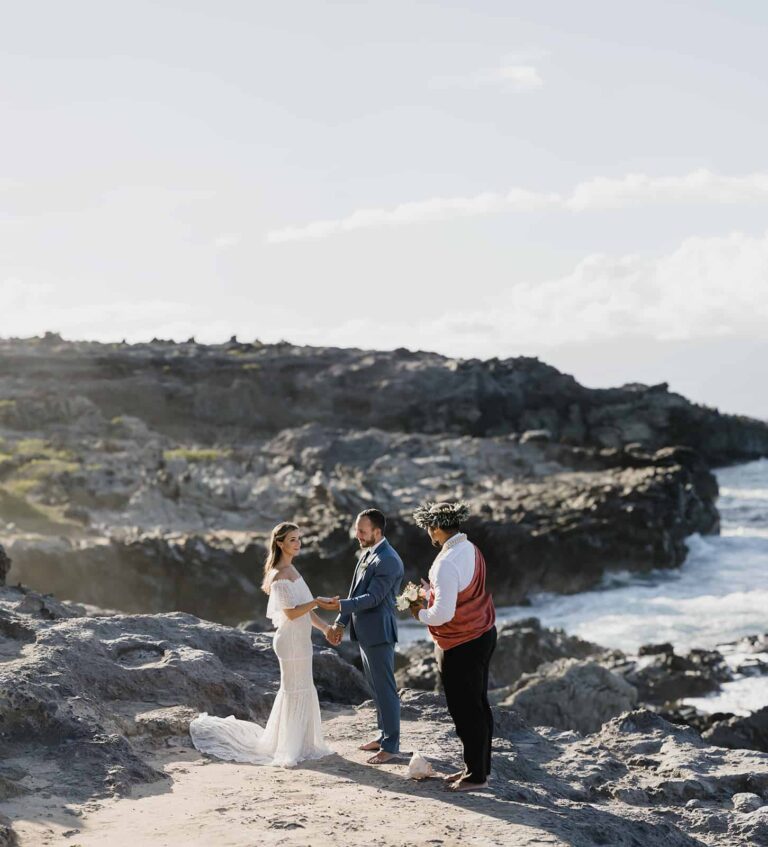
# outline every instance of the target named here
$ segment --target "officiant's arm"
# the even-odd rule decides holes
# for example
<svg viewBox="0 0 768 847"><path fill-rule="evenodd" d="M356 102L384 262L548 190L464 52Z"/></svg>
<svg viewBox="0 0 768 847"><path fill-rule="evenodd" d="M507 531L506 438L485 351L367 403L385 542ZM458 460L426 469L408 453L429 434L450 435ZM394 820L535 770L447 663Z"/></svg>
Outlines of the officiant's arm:
<svg viewBox="0 0 768 847"><path fill-rule="evenodd" d="M456 569L450 566L450 562L442 562L436 567L433 582L434 600L432 606L427 609L423 609L418 612L418 620L430 626L439 626L451 620L455 615L458 593L459 578Z"/></svg>
<svg viewBox="0 0 768 847"><path fill-rule="evenodd" d="M366 593L358 596L340 600L341 617L348 616L352 613L356 613L377 607L391 591L393 587L402 577L398 561L393 558L385 558L380 560L376 566L376 571L370 583Z"/></svg>

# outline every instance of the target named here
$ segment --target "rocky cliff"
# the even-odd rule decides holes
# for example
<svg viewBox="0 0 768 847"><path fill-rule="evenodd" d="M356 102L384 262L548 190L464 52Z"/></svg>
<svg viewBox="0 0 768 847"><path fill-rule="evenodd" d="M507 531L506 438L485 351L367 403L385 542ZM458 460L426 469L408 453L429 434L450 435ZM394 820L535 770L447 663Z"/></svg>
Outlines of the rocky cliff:
<svg viewBox="0 0 768 847"><path fill-rule="evenodd" d="M498 603L522 602L532 590L575 592L599 583L607 570L675 567L685 559L687 535L718 531L717 487L709 466L768 455L768 425L697 406L661 386L591 390L535 359L463 361L407 350L384 352L239 343L214 346L160 342L138 345L70 343L50 334L44 338L0 342L0 537L15 561L10 577L71 599L130 612L182 610L229 623L253 616L264 604L257 588L266 532L281 519L296 519L304 530L303 570L316 591L341 592L348 580L356 552L348 531L357 510L376 504L392 518L389 534L405 559L409 578L425 572L433 553L409 517L422 498L465 498L474 512L468 530L485 551Z"/></svg>

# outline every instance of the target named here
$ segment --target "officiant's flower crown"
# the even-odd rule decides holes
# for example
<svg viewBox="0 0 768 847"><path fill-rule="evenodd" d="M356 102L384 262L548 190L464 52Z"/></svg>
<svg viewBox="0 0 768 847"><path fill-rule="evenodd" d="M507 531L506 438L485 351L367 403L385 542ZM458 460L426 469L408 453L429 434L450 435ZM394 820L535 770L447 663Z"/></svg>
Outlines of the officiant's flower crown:
<svg viewBox="0 0 768 847"><path fill-rule="evenodd" d="M470 511L468 504L461 502L442 502L426 501L413 512L413 517L417 525L422 528L430 527L444 529L456 527L462 524L468 518Z"/></svg>

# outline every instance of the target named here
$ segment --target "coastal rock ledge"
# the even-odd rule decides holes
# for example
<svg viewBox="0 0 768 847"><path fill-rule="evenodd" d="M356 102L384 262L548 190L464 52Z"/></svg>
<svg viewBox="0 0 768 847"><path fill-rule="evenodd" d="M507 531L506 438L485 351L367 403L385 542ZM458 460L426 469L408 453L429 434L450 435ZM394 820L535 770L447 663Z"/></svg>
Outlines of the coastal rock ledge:
<svg viewBox="0 0 768 847"><path fill-rule="evenodd" d="M231 625L265 611L258 575L268 531L279 521L292 518L303 526L305 574L316 592L335 593L347 583L356 548L348 529L357 510L375 504L391 518L388 534L405 560L408 579L424 575L434 553L411 519L413 508L424 498L468 500L474 517L467 528L487 556L491 589L500 605L521 603L538 591L573 593L599 585L607 572L677 567L685 560L687 536L718 532L717 485L710 466L768 455L768 424L696 406L663 386L634 386L594 391L535 359L460 361L429 354L233 343L215 346L161 343L135 345L71 343L50 337L0 342L0 538L14 561L13 579L63 598L139 614L179 610Z"/></svg>
<svg viewBox="0 0 768 847"><path fill-rule="evenodd" d="M148 818L134 813L130 826L139 843L170 825L201 772L205 789L183 820L199 828L230 826L231 844L252 844L256 831L265 844L278 843L276 829L300 828L305 845L328 833L338 840L346 830L348 844L403 845L439 841L446 844L533 845L639 847L751 847L768 844L768 753L712 747L694 730L673 725L647 710L629 711L609 721L592 734L534 726L511 707L497 706L492 791L475 797L451 797L435 780L417 784L407 779L406 760L384 770L366 767L356 746L376 721L360 673L333 651L319 648L314 655L327 735L338 755L293 771L225 764L210 765L190 747L186 728L199 709L263 721L277 688L278 670L268 634L241 631L182 614L120 615L87 610L23 588L3 587L0 594L0 811L15 823L22 847L36 843L103 844L123 808L156 810ZM402 689L403 732L405 747L421 750L441 771L453 765L459 752L455 735L439 693ZM362 799L351 831L348 805L334 800L354 789ZM479 814L474 833L467 825L467 815ZM295 791L302 793L300 807L288 802Z"/></svg>

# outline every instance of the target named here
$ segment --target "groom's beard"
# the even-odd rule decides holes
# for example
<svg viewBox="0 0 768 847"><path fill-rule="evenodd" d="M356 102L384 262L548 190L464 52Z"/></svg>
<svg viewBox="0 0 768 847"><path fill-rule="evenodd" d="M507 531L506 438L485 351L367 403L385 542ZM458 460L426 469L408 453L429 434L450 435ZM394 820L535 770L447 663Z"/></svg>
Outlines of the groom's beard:
<svg viewBox="0 0 768 847"><path fill-rule="evenodd" d="M442 548L442 543L438 540L436 539L431 541L432 546L438 549Z"/></svg>

